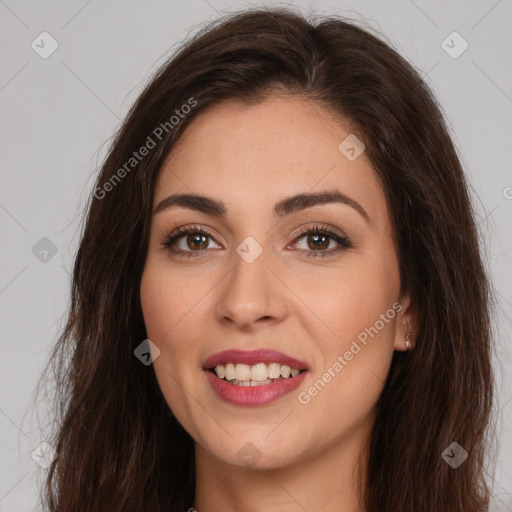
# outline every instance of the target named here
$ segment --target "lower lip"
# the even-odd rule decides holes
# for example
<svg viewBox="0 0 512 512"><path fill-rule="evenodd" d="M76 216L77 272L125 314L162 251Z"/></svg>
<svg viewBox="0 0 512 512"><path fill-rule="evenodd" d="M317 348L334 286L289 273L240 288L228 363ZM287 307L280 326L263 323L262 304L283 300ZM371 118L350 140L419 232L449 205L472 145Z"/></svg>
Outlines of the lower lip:
<svg viewBox="0 0 512 512"><path fill-rule="evenodd" d="M216 393L225 401L231 404L241 406L261 406L269 404L288 394L297 388L302 382L308 372L304 371L294 377L275 381L269 384L257 386L238 386L218 377L210 371L205 371L206 376Z"/></svg>

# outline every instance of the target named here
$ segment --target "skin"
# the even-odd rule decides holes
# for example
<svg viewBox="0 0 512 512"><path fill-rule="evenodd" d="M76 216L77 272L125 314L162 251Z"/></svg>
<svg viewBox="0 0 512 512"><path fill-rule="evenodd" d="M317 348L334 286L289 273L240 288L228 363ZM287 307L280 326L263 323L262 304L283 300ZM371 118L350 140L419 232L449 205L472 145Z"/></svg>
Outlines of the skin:
<svg viewBox="0 0 512 512"><path fill-rule="evenodd" d="M154 206L171 194L191 192L223 201L228 212L224 219L176 206L153 215L147 259L141 283L141 301L148 337L162 351L153 364L160 387L171 410L195 441L196 491L194 506L199 512L276 510L282 512L303 510L362 512L357 496L358 459L364 460L377 403L395 350L405 350L405 334L412 331L413 321L408 295L400 296L399 268L385 195L364 152L354 161L349 161L337 147L351 133L349 126L317 104L303 99L275 94L256 106L226 101L203 112L189 126L164 163L155 188ZM312 370L298 389L267 406L241 407L224 402L212 389L201 368L207 356L231 348L271 348L307 362ZM403 308L364 346L307 404L298 400L350 347L359 334L371 326L398 301ZM278 219L273 215L274 204L286 197L305 192L329 191L335 189L358 202L368 214L369 222L353 207L339 203L316 205ZM334 251L340 245L330 237L318 250L313 235L297 233L302 226L313 229L316 222L349 238L352 246L324 257L308 258L305 252ZM174 244L181 250L194 252L195 257L174 256L161 242L176 228L193 224L209 229L214 235L205 239L184 236ZM247 263L235 250L248 235L254 238L264 252L251 263ZM251 466L243 465L237 454L250 441L257 461Z"/></svg>

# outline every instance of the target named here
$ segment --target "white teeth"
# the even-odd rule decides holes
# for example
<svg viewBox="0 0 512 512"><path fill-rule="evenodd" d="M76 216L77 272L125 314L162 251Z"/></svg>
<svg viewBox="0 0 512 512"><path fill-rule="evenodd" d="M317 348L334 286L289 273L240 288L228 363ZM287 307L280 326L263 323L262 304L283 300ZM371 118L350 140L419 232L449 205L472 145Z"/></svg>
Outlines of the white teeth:
<svg viewBox="0 0 512 512"><path fill-rule="evenodd" d="M272 383L272 379L267 379L267 380L259 382L250 380L248 381L241 381L235 380L229 381L230 383L231 384L244 387L251 387L260 386Z"/></svg>
<svg viewBox="0 0 512 512"><path fill-rule="evenodd" d="M225 365L218 365L215 369L216 373L219 378L224 378L226 375L226 370L224 366Z"/></svg>
<svg viewBox="0 0 512 512"><path fill-rule="evenodd" d="M235 376L236 380L243 381L249 381L251 378L251 367L245 364L236 364L235 371Z"/></svg>
<svg viewBox="0 0 512 512"><path fill-rule="evenodd" d="M250 372L250 377L252 381L255 381L260 382L266 380L268 377L268 373L267 366L263 363L259 363L251 367Z"/></svg>
<svg viewBox="0 0 512 512"><path fill-rule="evenodd" d="M268 366L268 377L271 378L275 379L280 377L281 375L281 365L278 363L270 363Z"/></svg>
<svg viewBox="0 0 512 512"><path fill-rule="evenodd" d="M252 386L268 384L277 379L282 378L284 379L297 376L301 370L292 367L273 362L268 364L260 363L251 366L240 363L228 363L225 365L220 364L215 367L215 373L220 378L231 382L231 383L243 386Z"/></svg>
<svg viewBox="0 0 512 512"><path fill-rule="evenodd" d="M225 368L225 376L226 380L234 380L235 378L235 365L231 363L228 363ZM220 374L219 376L217 372L218 365L215 369L215 371L220 378Z"/></svg>
<svg viewBox="0 0 512 512"><path fill-rule="evenodd" d="M270 379L266 379L266 380L258 382L253 380L251 380L251 386L257 386L269 384L272 382Z"/></svg>
<svg viewBox="0 0 512 512"><path fill-rule="evenodd" d="M288 378L290 375L291 371L290 367L286 365L282 365L281 368L281 376L284 378Z"/></svg>

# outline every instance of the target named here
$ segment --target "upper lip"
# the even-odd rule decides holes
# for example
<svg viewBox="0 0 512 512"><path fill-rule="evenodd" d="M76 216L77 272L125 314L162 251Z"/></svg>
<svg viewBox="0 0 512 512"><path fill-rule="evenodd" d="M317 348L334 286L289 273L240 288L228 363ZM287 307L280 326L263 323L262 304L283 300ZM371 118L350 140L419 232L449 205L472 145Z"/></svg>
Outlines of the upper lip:
<svg viewBox="0 0 512 512"><path fill-rule="evenodd" d="M207 358L203 365L204 370L208 370L220 364L235 363L241 363L249 365L253 365L261 362L266 363L274 362L289 366L298 369L308 369L307 363L296 359L281 352L270 349L259 348L261 349L249 350L231 349L216 353Z"/></svg>

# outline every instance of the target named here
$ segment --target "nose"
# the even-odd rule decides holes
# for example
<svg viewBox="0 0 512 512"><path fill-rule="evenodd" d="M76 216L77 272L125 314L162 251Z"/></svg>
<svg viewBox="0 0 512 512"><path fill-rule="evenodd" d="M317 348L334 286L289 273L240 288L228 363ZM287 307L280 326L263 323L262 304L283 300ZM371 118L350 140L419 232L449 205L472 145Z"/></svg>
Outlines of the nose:
<svg viewBox="0 0 512 512"><path fill-rule="evenodd" d="M232 269L219 285L220 292L216 307L216 314L219 321L224 324L245 331L250 331L256 329L260 326L280 323L287 315L287 303L285 299L286 288L276 275L276 271L269 266L269 258L265 258L265 250L261 255L253 262L249 263L237 254L233 255L234 263Z"/></svg>

